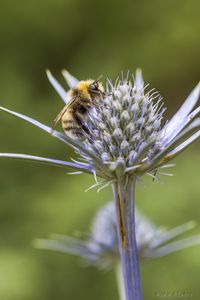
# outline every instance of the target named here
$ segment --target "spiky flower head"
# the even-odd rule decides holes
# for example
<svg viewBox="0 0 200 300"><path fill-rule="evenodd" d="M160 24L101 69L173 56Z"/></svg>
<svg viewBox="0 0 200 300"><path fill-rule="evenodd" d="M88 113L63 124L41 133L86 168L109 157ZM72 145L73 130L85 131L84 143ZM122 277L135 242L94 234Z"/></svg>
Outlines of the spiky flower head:
<svg viewBox="0 0 200 300"><path fill-rule="evenodd" d="M134 173L139 176L148 171L153 171L164 164L179 152L182 147L200 136L200 119L196 119L187 127L186 127L196 116L200 110L200 106L190 114L189 114L199 97L199 85L193 92L181 109L174 118L163 126L161 123L164 111L162 99L158 92L153 89L149 90L144 84L141 71L137 70L135 78L128 75L126 77L116 81L114 85L109 79L106 88L106 97L102 102L99 110L90 114L87 124L91 132L91 136L85 140L84 144L86 148L101 160L104 170L100 169L96 165L97 173L104 177L119 178L127 174ZM188 133L197 130L192 137L178 148L174 149ZM88 159L93 165L93 160Z"/></svg>
<svg viewBox="0 0 200 300"><path fill-rule="evenodd" d="M113 201L108 203L101 208L99 210L95 216L90 231L86 237L78 238L62 235L53 235L51 240L39 239L33 243L38 248L52 250L79 256L89 265L94 265L100 268L107 268L114 267L119 261L118 240L114 205ZM200 235L195 235L174 241L170 241L195 227L195 223L192 221L174 228L168 230L158 227L145 217L136 209L136 238L139 255L142 261L149 259L152 259L168 255L173 252L196 245L200 245Z"/></svg>
<svg viewBox="0 0 200 300"><path fill-rule="evenodd" d="M160 105L161 99L160 95L154 90L148 91L144 86L140 71L138 71L135 79L127 77L116 81L114 85L110 80L107 83L106 91L107 97L101 101L100 109L91 113L87 121L87 125L91 133L84 143L86 148L99 158L107 168L108 172L117 177L122 176L129 168L133 169L137 167L145 157L146 162L151 160L158 152L162 150L162 143L163 133L161 129L161 121L163 116L164 108Z"/></svg>
<svg viewBox="0 0 200 300"><path fill-rule="evenodd" d="M12 111L2 107L0 109L19 117L39 127L73 148L79 154L80 160L72 162L22 154L4 153L0 154L1 157L6 157L30 159L54 164L65 167L69 167L79 172L86 172L102 178L106 186L122 177L133 174L137 178L145 173L154 176L156 170L172 166L167 163L198 138L200 137L200 118L196 118L200 111L200 106L194 109L199 99L200 85L198 84L188 97L184 103L171 120L162 124L164 110L161 96L154 89L150 90L144 84L141 71L137 70L135 77L128 75L117 80L114 84L108 79L106 86L106 97L102 100L98 109L93 109L90 113L86 122L91 135L85 135L84 140L75 140L60 132L56 131L52 132L51 128L29 117ZM69 93L65 91L48 70L47 74L51 83L61 97L65 104L69 101ZM70 88L74 88L79 81L66 71L62 72ZM96 185L100 184L96 179Z"/></svg>
<svg viewBox="0 0 200 300"><path fill-rule="evenodd" d="M154 177L154 171L160 168L171 167L167 163L190 144L200 136L200 119L196 118L200 111L200 106L191 112L198 101L199 97L200 84L196 87L179 110L172 119L164 124L161 123L165 109L163 105L162 99L158 92L145 86L143 80L141 71L137 69L135 77L128 74L117 79L113 84L111 80L107 80L106 89L106 97L102 100L98 109L94 108L89 115L85 125L89 128L90 135L85 135L85 139L82 142L82 149L78 148L78 152L86 164L90 165L94 174L104 179L104 182L111 183L116 180L127 175L135 174L136 178L146 173ZM78 80L71 76L68 72L64 71L63 75L71 88L77 85ZM60 95L66 100L66 97L54 77L48 72L49 79Z"/></svg>

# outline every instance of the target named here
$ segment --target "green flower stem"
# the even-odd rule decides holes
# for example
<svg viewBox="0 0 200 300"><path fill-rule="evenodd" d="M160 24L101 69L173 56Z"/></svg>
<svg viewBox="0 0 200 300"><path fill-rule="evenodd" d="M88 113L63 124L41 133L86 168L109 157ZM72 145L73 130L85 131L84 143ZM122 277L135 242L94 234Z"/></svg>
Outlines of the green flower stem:
<svg viewBox="0 0 200 300"><path fill-rule="evenodd" d="M131 177L126 177L113 184L113 193L115 201L117 220L117 226L119 245L120 258L124 284L126 300L142 300L142 296L140 280L139 261L136 241L135 228L134 195L135 179L132 175Z"/></svg>
<svg viewBox="0 0 200 300"><path fill-rule="evenodd" d="M120 263L116 265L115 270L117 282L118 289L119 295L119 299L122 300L126 300L124 285L123 277L122 275L122 271Z"/></svg>

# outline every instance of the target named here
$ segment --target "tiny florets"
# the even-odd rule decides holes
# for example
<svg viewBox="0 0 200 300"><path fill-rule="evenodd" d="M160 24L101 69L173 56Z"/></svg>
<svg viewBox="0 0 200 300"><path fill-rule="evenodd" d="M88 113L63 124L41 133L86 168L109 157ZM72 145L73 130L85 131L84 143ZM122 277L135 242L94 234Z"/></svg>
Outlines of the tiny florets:
<svg viewBox="0 0 200 300"><path fill-rule="evenodd" d="M162 134L161 129L161 122L163 113L165 109L161 109L159 106L161 99L160 95L154 91L146 92L146 88L142 84L138 84L137 80L131 79L122 79L113 85L111 81L108 81L106 92L106 98L102 100L100 108L96 111L91 113L87 122L87 126L89 127L91 133L91 137L85 140L85 146L90 148L94 153L102 159L104 163L111 163L119 160L123 160L126 167L133 166L143 150L144 152L140 159L150 156L157 151L160 146L160 142Z"/></svg>

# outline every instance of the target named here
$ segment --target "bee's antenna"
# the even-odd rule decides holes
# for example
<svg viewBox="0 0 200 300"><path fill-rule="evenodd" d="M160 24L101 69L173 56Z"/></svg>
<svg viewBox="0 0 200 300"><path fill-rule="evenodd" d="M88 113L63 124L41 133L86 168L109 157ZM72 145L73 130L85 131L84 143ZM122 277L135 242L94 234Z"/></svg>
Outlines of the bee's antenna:
<svg viewBox="0 0 200 300"><path fill-rule="evenodd" d="M94 81L94 83L98 83L103 76L104 75L101 75L97 78L98 79Z"/></svg>

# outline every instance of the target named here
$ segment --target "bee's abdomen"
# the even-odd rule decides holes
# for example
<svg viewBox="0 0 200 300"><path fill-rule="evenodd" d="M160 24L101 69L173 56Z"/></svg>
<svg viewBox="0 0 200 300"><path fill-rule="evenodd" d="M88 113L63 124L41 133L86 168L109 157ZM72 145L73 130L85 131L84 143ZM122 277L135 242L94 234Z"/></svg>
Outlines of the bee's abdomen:
<svg viewBox="0 0 200 300"><path fill-rule="evenodd" d="M65 133L69 136L74 139L78 139L83 137L82 127L76 123L72 120L62 120L62 126Z"/></svg>

